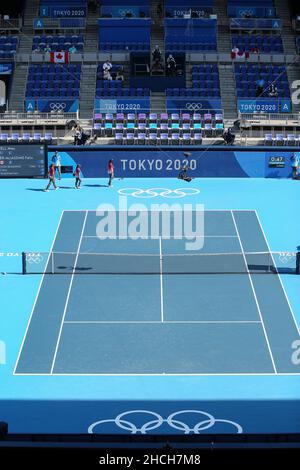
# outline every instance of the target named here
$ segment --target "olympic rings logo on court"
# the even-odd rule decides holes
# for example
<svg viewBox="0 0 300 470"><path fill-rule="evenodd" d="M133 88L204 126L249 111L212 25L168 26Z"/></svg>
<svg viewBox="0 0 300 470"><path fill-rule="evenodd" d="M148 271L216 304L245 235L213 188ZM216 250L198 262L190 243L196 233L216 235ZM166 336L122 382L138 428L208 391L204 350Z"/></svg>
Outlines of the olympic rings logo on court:
<svg viewBox="0 0 300 470"><path fill-rule="evenodd" d="M243 429L241 425L231 420L216 418L211 414L207 412L198 410L187 410L189 409L175 412L164 418L159 414L155 412L147 410L133 410L124 412L112 419L105 419L92 423L88 428L88 434L101 433L101 426L108 423L114 423L116 427L132 434L146 434L150 431L157 430L165 423L171 428L184 434L199 434L203 431L210 429L217 423L225 423L228 427L228 432L240 434L243 433ZM133 422L134 416L144 414L147 420L143 425L138 425ZM190 425L189 422L196 420L196 424Z"/></svg>
<svg viewBox="0 0 300 470"><path fill-rule="evenodd" d="M195 111L197 110L201 110L202 108L202 103L197 103L193 102L195 103L186 103L186 109Z"/></svg>
<svg viewBox="0 0 300 470"><path fill-rule="evenodd" d="M42 262L43 261L43 257L41 253L27 253L26 256L26 261L31 264L38 264Z"/></svg>
<svg viewBox="0 0 300 470"><path fill-rule="evenodd" d="M118 193L123 196L130 196L143 199L150 198L154 198L159 196L165 198L172 199L183 198L183 197L196 195L200 193L200 190L195 188L188 188L182 189L178 188L173 190L165 188L152 188L148 189L134 188L124 188L119 190L118 189Z"/></svg>
<svg viewBox="0 0 300 470"><path fill-rule="evenodd" d="M57 111L62 110L64 110L66 107L67 106L66 103L62 102L63 103L56 102L58 103L52 102L51 102L49 106L51 110Z"/></svg>
<svg viewBox="0 0 300 470"><path fill-rule="evenodd" d="M296 258L296 253L286 252L280 252L279 255L279 259L282 264L286 264L292 261Z"/></svg>

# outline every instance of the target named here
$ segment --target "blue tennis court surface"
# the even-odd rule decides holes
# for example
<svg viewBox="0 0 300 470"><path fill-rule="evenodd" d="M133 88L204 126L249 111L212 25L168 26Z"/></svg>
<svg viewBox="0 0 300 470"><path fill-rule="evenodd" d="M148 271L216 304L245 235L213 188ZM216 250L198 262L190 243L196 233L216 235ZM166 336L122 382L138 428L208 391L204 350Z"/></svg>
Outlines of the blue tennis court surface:
<svg viewBox="0 0 300 470"><path fill-rule="evenodd" d="M201 273L189 273L190 259L182 258L183 273L167 274L160 260L172 255L185 255L184 241L171 238L99 240L96 235L97 218L96 209L100 203L118 204L119 190L132 194L130 181L116 181L113 191L103 187L100 180L87 180L81 191L39 192L40 181L1 181L0 196L7 202L2 211L3 230L1 236L0 271L21 271L20 251L65 253L54 264L66 274L25 275L11 274L0 276L1 299L0 338L0 417L10 423L10 432L122 432L126 433L269 432L300 432L300 363L299 344L300 304L299 297L300 277L285 271L266 274L251 266L247 253L258 252L269 253L279 251L296 251L299 244L300 221L295 218L294 202L300 194L296 181L218 180L193 180L194 193L188 191L175 202L205 205L202 254L237 254L233 272L226 274L217 271L219 265L207 259ZM136 260L140 254L153 255L158 265L155 273L133 274L134 266L121 263L122 274L94 274L94 254L124 253ZM171 179L135 180L134 185L144 191L143 204L150 208L154 194L147 199L148 188L156 189L155 203L171 203L163 196L162 187L170 191L192 187ZM141 257L138 272L147 271L145 258ZM130 195L127 200L133 205L142 201ZM92 253L93 261L87 258Z"/></svg>
<svg viewBox="0 0 300 470"><path fill-rule="evenodd" d="M50 374L194 374L277 373L300 372L300 364L297 368L292 364L290 347L299 332L278 275L250 274L246 265L246 255L237 260L229 253L264 252L269 250L255 211L212 211L205 212L204 221L205 232L202 253L228 253L228 270L235 262L237 274L218 273L218 267L208 257L205 261L207 274L157 274L143 275L143 269L147 269L147 258L141 254L173 254L184 253L184 239L133 239L100 240L95 233L100 216L94 211L68 211L63 213L53 245L53 252L62 252L75 258L75 270L64 276L44 275L15 373ZM77 274L76 267L85 262L87 270L95 261L96 255L107 252L109 263L121 263L120 269L131 271L132 266L126 266L127 262L140 263L141 274L81 274ZM139 254L133 259L116 259L108 253ZM191 257L179 258L178 269L189 270L183 263L192 263ZM159 273L159 256L154 259ZM55 293L55 308L53 304L53 293Z"/></svg>

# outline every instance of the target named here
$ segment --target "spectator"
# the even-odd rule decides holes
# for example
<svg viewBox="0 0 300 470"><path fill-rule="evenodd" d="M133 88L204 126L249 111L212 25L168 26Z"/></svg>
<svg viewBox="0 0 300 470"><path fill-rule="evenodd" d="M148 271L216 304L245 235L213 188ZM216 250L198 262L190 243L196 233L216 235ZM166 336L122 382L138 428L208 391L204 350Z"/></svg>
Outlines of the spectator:
<svg viewBox="0 0 300 470"><path fill-rule="evenodd" d="M257 84L256 93L256 97L261 97L261 95L262 95L264 91L264 87L265 81L263 79L259 79L258 81L257 79L256 86Z"/></svg>
<svg viewBox="0 0 300 470"><path fill-rule="evenodd" d="M176 71L177 65L175 60L172 54L169 54L169 55L166 62L167 62L167 75L172 77L176 76Z"/></svg>
<svg viewBox="0 0 300 470"><path fill-rule="evenodd" d="M44 53L50 53L51 52L51 48L49 44L48 43L44 49Z"/></svg>
<svg viewBox="0 0 300 470"><path fill-rule="evenodd" d="M235 140L235 136L232 129L231 128L227 128L229 129L223 133L223 138L226 144L229 145L233 145Z"/></svg>
<svg viewBox="0 0 300 470"><path fill-rule="evenodd" d="M112 65L110 61L108 60L106 60L103 65L103 73L106 70L111 71L112 67Z"/></svg>
<svg viewBox="0 0 300 470"><path fill-rule="evenodd" d="M157 17L161 19L163 16L163 11L162 4L159 2L157 6Z"/></svg>
<svg viewBox="0 0 300 470"><path fill-rule="evenodd" d="M269 87L268 93L269 97L278 97L278 91L276 85L273 83L271 83Z"/></svg>
<svg viewBox="0 0 300 470"><path fill-rule="evenodd" d="M39 53L43 52L38 45L33 51L33 53Z"/></svg>
<svg viewBox="0 0 300 470"><path fill-rule="evenodd" d="M69 48L68 52L69 51L71 53L76 53L77 51L77 50L74 44Z"/></svg>
<svg viewBox="0 0 300 470"><path fill-rule="evenodd" d="M117 80L124 81L124 76L123 74L124 70L122 66L117 70L116 78L115 79Z"/></svg>
<svg viewBox="0 0 300 470"><path fill-rule="evenodd" d="M294 153L291 158L292 171L292 175L293 179L297 179L298 175L299 165L299 158L297 153Z"/></svg>
<svg viewBox="0 0 300 470"><path fill-rule="evenodd" d="M103 79L106 80L110 80L111 82L112 78L112 77L109 70L107 69L106 68L103 72Z"/></svg>
<svg viewBox="0 0 300 470"><path fill-rule="evenodd" d="M232 49L232 52L236 54L240 53L239 52L239 49L235 44Z"/></svg>
<svg viewBox="0 0 300 470"><path fill-rule="evenodd" d="M159 62L161 61L162 55L158 45L156 45L152 53L152 57L154 62L158 61Z"/></svg>

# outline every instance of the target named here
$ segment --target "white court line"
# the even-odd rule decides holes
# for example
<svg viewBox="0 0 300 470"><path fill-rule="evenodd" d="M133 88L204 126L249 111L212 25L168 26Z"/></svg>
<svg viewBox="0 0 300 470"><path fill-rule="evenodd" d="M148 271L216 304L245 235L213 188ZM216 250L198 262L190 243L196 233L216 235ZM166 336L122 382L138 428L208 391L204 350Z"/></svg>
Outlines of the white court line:
<svg viewBox="0 0 300 470"><path fill-rule="evenodd" d="M88 212L86 212L79 241L78 245L77 252L71 278L65 304L63 315L61 323L58 337L54 354L50 373L52 375L55 363L59 345L63 326L69 300L72 287L74 278L75 271L77 263L80 250L80 248L82 240L82 234L83 234L87 218Z"/></svg>
<svg viewBox="0 0 300 470"><path fill-rule="evenodd" d="M18 373L15 375L22 376L61 376L73 376L96 377L203 377L212 376L216 377L231 376L248 376L255 377L259 376L268 377L289 376L300 376L300 373L279 373L275 374L274 372L269 373L264 373L185 373L187 374L181 373L101 373L52 373L54 374L46 373Z"/></svg>
<svg viewBox="0 0 300 470"><path fill-rule="evenodd" d="M159 238L159 245L160 263L160 297L161 315L161 321L163 324L164 320L164 311L163 292L163 267L162 248L162 240L160 236Z"/></svg>
<svg viewBox="0 0 300 470"><path fill-rule="evenodd" d="M273 263L276 270L277 276L280 282L282 289L287 301L294 322L299 336L300 336L300 330L298 325L292 308L288 297L286 291L279 273L278 272L274 258L272 254L272 252L263 228L259 217L256 210L254 211L265 241L269 251L270 252Z"/></svg>
<svg viewBox="0 0 300 470"><path fill-rule="evenodd" d="M177 320L172 321L167 320L163 320L163 323L170 324L212 324L210 323L217 324L247 324L256 323L260 324L262 322L259 320L219 320L189 320L185 321ZM63 324L161 324L162 321L118 321L94 320L66 320Z"/></svg>
<svg viewBox="0 0 300 470"><path fill-rule="evenodd" d="M244 260L248 275L251 286L256 304L261 320L261 322L265 337L269 352L274 370L277 375L277 371L275 363L270 345L266 330L264 323L263 318L259 304L256 294L251 275L249 271L247 262L242 242L239 233L237 225L235 219L234 215L233 210L231 212L236 231L238 235L241 248Z"/></svg>
<svg viewBox="0 0 300 470"><path fill-rule="evenodd" d="M175 238L174 236L167 237L169 236L164 237L164 236L149 236L147 237L140 237L137 239L142 240L146 240L151 239L156 240L160 237L163 239L169 240L179 240L185 237L179 237ZM237 235L204 235L200 236L196 236L192 238L238 238ZM104 240L109 239L120 240L124 239L126 240L130 238L130 236L120 236L116 237L107 237L103 238ZM84 235L83 238L97 238L101 240L102 240L102 238L96 235Z"/></svg>
<svg viewBox="0 0 300 470"><path fill-rule="evenodd" d="M15 365L14 372L13 370L13 375L15 375L18 364L21 354L25 341L31 321L35 308L39 295L42 285L46 273L46 269L42 276L37 292L31 312L27 325L25 332L19 351ZM62 211L60 215L58 223L55 232L49 252L46 264L46 268L48 265L49 261L57 235L61 222L64 211Z"/></svg>
<svg viewBox="0 0 300 470"><path fill-rule="evenodd" d="M229 212L230 214L231 210L234 210L240 212L255 212L255 210L253 209L205 209L204 213L205 212ZM98 210L92 209L76 209L78 210L72 209L66 209L68 210L64 210L64 212L89 212L96 213L97 211Z"/></svg>

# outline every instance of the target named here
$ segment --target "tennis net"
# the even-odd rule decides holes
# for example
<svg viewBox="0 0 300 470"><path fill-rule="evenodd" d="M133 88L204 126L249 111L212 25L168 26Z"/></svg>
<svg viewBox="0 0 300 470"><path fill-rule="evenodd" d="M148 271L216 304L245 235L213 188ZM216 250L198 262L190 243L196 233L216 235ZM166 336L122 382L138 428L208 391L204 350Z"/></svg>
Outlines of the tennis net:
<svg viewBox="0 0 300 470"><path fill-rule="evenodd" d="M53 251L49 253L37 252L22 253L22 268L23 274L138 274L275 274L279 273L294 274L299 274L300 253L295 252L266 252L210 253L151 254L141 253L92 253L58 252Z"/></svg>

